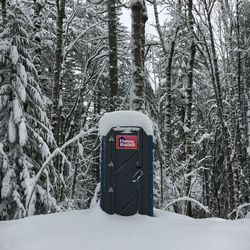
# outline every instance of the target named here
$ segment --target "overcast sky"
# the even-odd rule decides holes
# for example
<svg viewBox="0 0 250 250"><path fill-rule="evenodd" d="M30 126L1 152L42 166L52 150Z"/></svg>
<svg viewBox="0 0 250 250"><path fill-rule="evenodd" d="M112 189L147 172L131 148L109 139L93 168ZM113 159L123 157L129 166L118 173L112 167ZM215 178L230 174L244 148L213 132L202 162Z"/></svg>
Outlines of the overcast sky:
<svg viewBox="0 0 250 250"><path fill-rule="evenodd" d="M148 20L146 24L146 33L150 35L151 34L157 34L155 27L151 26L154 25L155 25L154 12L152 6L147 6L148 18ZM121 22L127 27L128 27L128 30L131 31L131 10L129 9L125 9L124 7L123 12L123 13L120 17ZM160 22L162 25L164 18L162 14L160 17Z"/></svg>

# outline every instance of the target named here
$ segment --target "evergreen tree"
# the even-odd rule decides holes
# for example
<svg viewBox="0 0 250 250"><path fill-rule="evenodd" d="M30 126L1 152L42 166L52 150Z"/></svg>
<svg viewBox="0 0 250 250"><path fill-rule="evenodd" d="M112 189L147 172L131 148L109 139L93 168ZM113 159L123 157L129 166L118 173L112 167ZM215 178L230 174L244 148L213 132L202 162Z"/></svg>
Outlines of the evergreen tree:
<svg viewBox="0 0 250 250"><path fill-rule="evenodd" d="M40 86L35 80L37 72L32 62L29 52L30 38L26 29L29 24L29 20L27 16L23 11L20 4L11 4L7 10L7 20L5 28L0 35L1 64L3 67L1 71L0 95L0 121L1 131L0 138L1 148L0 153L2 162L4 167L1 170L1 208L0 215L2 219L18 218L36 213L40 213L47 212L51 209L55 208L55 203L51 193L52 190L48 172L46 172L37 185L35 194L28 209L28 202L31 194L30 191L35 175L39 170L41 164L50 154L49 146L53 144L53 136L51 132L50 124L46 114L46 103L41 92Z"/></svg>

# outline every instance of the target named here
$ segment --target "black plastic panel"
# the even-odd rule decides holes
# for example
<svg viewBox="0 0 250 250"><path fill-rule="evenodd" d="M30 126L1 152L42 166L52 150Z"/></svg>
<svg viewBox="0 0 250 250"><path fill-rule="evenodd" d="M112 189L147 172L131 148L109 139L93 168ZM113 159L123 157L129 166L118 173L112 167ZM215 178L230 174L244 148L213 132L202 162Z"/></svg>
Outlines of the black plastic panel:
<svg viewBox="0 0 250 250"><path fill-rule="evenodd" d="M153 152L153 147L152 136L146 135L142 128L138 129L138 128L129 132L124 129L112 129L106 136L102 138L101 161L101 206L104 211L110 214L116 214L128 216L137 213L153 216L153 163L152 158ZM118 144L117 138L121 138L121 135L124 135L125 143Z"/></svg>

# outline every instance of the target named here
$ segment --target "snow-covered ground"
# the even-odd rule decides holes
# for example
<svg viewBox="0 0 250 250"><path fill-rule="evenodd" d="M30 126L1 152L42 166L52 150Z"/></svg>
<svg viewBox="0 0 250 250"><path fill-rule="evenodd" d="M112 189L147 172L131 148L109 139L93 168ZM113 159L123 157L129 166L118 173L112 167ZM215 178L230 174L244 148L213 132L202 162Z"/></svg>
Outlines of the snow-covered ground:
<svg viewBox="0 0 250 250"><path fill-rule="evenodd" d="M206 219L194 219L173 213L155 210L155 217L136 215L130 217L126 217L105 214L99 207L83 211L75 211L46 215L35 216L13 221L0 222L0 249L3 250L250 250L250 219L243 219L232 221L228 221L216 218Z"/></svg>

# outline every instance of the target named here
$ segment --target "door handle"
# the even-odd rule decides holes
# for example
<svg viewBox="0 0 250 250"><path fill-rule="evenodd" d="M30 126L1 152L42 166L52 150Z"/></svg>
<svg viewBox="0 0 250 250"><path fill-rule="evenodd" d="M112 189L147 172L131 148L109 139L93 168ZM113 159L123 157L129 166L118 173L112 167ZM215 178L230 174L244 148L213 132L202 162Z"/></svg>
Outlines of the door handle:
<svg viewBox="0 0 250 250"><path fill-rule="evenodd" d="M132 182L134 182L134 183L139 181L140 179L143 175L143 171L142 170L138 170L132 177Z"/></svg>

